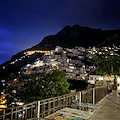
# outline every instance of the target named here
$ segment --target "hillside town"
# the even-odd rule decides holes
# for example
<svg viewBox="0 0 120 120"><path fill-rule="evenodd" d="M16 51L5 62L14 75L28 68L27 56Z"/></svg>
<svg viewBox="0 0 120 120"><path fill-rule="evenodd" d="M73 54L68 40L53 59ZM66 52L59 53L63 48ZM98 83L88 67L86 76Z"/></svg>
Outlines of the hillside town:
<svg viewBox="0 0 120 120"><path fill-rule="evenodd" d="M29 58L32 55L36 53L43 53L45 54L40 57L38 55L34 62L33 60L32 62L21 67L21 71L20 69L19 74L23 74L42 73L49 73L56 69L58 69L67 73L66 79L71 80L84 80L90 83L90 84L94 84L97 83L93 79L92 81L90 75L95 75L96 67L94 64L88 64L87 60L92 60L93 58L97 58L102 55L104 55L109 52L109 55L114 56L119 56L119 48L113 45L113 47L106 47L98 48L94 47L86 49L83 47L68 48L64 48L59 46L56 46L55 50L47 51L38 50L30 51L25 51L23 55L19 58L15 59L15 60L10 62L9 64L13 65L17 63L15 62L21 61L27 57ZM5 80L0 81L4 84L2 85L7 87L12 85L12 84L16 83L17 79L18 78L13 78L15 79L11 81L11 79L5 86ZM98 78L95 80L103 80L103 78L96 77ZM5 66L3 66L3 69L5 69ZM1 91L1 94L3 94L3 91Z"/></svg>
<svg viewBox="0 0 120 120"><path fill-rule="evenodd" d="M15 60L10 62L10 64L14 64L18 61L23 61L21 60L27 56L28 58L32 55L36 53L43 53L45 54L41 57L36 58L36 60L29 64L24 65L26 66L21 67L21 71L18 72L25 74L38 73L45 72L49 72L54 69L64 70L67 74L68 75L67 78L70 79L77 79L75 80L87 79L85 78L89 75L87 74L94 74L95 72L95 66L93 65L89 66L83 61L87 59L92 59L101 55L105 55L105 53L109 52L111 56L119 56L119 52L118 52L120 48L115 47L113 48L109 47L95 48L96 47L86 49L83 47L76 47L71 49L69 48L63 48L59 46L56 46L55 50L47 51L40 51L36 50L34 51L30 51L24 52L24 56L23 56L20 58L15 59Z"/></svg>
<svg viewBox="0 0 120 120"><path fill-rule="evenodd" d="M71 49L69 48L63 48L59 46L56 46L55 50L47 51L30 51L24 52L24 56L23 56L20 58L16 59L16 60L11 62L10 64L15 64L15 62L21 60L27 56L28 58L32 55L36 53L46 53L41 57L36 58L34 62L24 65L26 66L21 67L21 71L19 71L19 73L26 74L37 73L41 73L43 72L48 73L53 70L56 69L62 70L66 72L67 74L67 79L69 79L74 80L72 79L79 80L88 80L88 75L93 74L95 74L95 69L96 69L95 65L87 65L85 60L92 59L98 57L102 55L105 55L108 51L111 56L119 56L119 52L118 52L120 48L118 48L114 46L113 48L109 47L95 48L96 47L86 49L83 47L76 47Z"/></svg>

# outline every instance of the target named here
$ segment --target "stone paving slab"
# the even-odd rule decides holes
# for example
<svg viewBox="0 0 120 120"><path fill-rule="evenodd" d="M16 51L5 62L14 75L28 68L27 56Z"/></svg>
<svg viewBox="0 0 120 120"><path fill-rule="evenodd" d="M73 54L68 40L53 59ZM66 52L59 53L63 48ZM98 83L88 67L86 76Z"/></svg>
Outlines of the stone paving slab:
<svg viewBox="0 0 120 120"><path fill-rule="evenodd" d="M99 108L95 110L93 114L89 119L90 120L120 120L120 98L117 93L117 91L114 91L110 94L109 94L98 103L100 106Z"/></svg>

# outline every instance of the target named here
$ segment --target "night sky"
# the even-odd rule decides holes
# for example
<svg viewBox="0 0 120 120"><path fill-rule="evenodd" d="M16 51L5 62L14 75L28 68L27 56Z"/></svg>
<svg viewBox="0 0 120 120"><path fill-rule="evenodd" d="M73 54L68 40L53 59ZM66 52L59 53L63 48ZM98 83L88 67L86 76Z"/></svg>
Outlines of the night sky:
<svg viewBox="0 0 120 120"><path fill-rule="evenodd" d="M103 30L115 29L119 29L120 27L120 0L0 0L0 64L8 60L10 60L11 56L16 53L31 47L39 43L45 36L49 35L53 35L60 31L61 29L67 25L71 26L75 24L78 24L85 27L98 28L105 29Z"/></svg>

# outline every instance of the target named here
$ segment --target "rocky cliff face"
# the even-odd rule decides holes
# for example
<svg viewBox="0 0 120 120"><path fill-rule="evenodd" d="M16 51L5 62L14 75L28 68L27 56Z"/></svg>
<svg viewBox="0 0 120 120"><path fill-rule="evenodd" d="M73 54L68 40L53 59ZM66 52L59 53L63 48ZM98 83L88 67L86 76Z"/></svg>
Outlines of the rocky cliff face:
<svg viewBox="0 0 120 120"><path fill-rule="evenodd" d="M46 36L39 44L32 47L31 49L34 50L38 49L45 50L50 50L55 48L55 46L59 46L71 48L77 46L88 47L97 46L95 47L106 46L112 46L114 44L118 44L116 45L120 44L120 40L119 42L120 36L120 30L108 30L94 29L86 27L82 27L78 25L75 25L71 27L69 26L67 26L64 28L59 32L55 35Z"/></svg>

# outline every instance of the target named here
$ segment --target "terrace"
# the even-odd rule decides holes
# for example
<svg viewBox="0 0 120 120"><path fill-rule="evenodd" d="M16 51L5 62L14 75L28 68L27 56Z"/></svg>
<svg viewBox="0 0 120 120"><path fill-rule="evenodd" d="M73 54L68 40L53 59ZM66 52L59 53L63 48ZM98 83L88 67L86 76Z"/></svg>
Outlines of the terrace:
<svg viewBox="0 0 120 120"><path fill-rule="evenodd" d="M95 88L84 90L85 91L76 92L60 96L43 100L36 101L31 103L20 106L17 107L4 109L1 114L0 117L1 120L36 120L49 119L55 114L63 114L64 116L63 112L67 113L66 116L68 116L68 117L74 113L75 118L80 120L89 119L93 114L94 116L94 111L96 111L95 109L99 108L97 104L98 104L101 99L105 97L108 93L108 87L106 86L102 86L100 87Z"/></svg>

